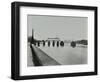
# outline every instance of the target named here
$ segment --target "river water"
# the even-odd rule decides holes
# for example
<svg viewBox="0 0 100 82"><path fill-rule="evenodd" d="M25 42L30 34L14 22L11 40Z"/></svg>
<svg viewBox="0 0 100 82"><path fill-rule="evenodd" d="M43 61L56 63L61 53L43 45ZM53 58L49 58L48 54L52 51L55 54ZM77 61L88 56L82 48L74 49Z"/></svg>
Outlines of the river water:
<svg viewBox="0 0 100 82"><path fill-rule="evenodd" d="M46 45L45 47L41 45L42 46L37 47L39 48L47 54L49 54L47 55L54 59L58 62L63 65L72 65L83 64L87 64L88 62L87 61L88 57L87 59L88 56L87 51L87 47L86 46L78 45L74 48L72 47L68 44L67 43L64 47L58 46L60 47L54 46L56 47L51 46L49 47Z"/></svg>

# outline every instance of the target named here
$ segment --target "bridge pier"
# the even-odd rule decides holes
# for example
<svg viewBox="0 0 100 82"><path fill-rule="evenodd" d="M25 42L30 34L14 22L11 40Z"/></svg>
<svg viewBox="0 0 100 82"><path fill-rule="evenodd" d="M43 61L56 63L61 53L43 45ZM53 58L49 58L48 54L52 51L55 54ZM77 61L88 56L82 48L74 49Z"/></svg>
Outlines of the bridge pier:
<svg viewBox="0 0 100 82"><path fill-rule="evenodd" d="M45 46L45 41L43 41L43 46Z"/></svg>
<svg viewBox="0 0 100 82"><path fill-rule="evenodd" d="M50 41L48 41L48 45L50 48Z"/></svg>
<svg viewBox="0 0 100 82"><path fill-rule="evenodd" d="M40 42L38 40L37 44L38 48L40 46Z"/></svg>
<svg viewBox="0 0 100 82"><path fill-rule="evenodd" d="M59 46L59 42L58 40L56 45L57 45L58 48Z"/></svg>
<svg viewBox="0 0 100 82"><path fill-rule="evenodd" d="M53 48L55 45L55 41L53 41L52 44Z"/></svg>

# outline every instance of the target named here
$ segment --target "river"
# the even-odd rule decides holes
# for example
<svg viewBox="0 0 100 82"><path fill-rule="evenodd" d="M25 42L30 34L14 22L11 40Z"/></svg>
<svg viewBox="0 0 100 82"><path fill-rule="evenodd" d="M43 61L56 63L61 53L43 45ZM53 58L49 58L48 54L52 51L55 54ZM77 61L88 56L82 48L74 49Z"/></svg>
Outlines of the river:
<svg viewBox="0 0 100 82"><path fill-rule="evenodd" d="M49 54L47 55L54 59L58 62L63 65L73 65L77 64L75 65L80 64L87 64L87 58L88 60L87 56L88 58L87 53L88 55L87 51L87 47L81 46L83 45L78 45L74 48L72 47L68 44L67 43L64 47L58 46L60 47L54 46L56 47L50 46L51 47L45 46L46 47L41 46L37 48L39 48L47 54Z"/></svg>

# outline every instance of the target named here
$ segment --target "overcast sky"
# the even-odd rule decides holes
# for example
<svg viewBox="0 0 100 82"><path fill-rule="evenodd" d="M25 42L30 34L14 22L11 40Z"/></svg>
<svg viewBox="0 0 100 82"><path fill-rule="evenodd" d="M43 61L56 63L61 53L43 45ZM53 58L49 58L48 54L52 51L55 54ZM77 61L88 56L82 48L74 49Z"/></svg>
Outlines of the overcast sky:
<svg viewBox="0 0 100 82"><path fill-rule="evenodd" d="M88 27L87 26L87 22L88 18L86 17L76 17L60 16L51 16L35 15L28 15L28 36L31 36L32 34L32 28L34 29L35 37L36 39L40 39L44 40L42 39L46 40L47 38L51 38L58 37L62 40L74 40L87 39L87 31Z"/></svg>

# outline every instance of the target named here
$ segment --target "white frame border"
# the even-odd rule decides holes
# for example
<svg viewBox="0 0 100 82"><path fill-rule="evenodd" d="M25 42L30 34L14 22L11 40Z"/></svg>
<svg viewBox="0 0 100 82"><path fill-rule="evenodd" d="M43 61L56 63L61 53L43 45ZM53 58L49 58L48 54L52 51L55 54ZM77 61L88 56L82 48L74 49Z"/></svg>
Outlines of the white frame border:
<svg viewBox="0 0 100 82"><path fill-rule="evenodd" d="M23 76L32 75L36 75L51 74L67 73L87 72L94 72L94 11L92 10L86 10L70 9L63 9L49 8L33 7L26 7L22 6L24 7L20 7L20 74L21 76L25 75ZM39 67L27 67L27 16L28 14L37 15L35 14L40 15L49 15L64 16L75 16L84 17L88 17L88 44L89 42L88 47L88 64L86 65L68 65L64 66L66 65L62 66L53 66L47 67L49 66Z"/></svg>

